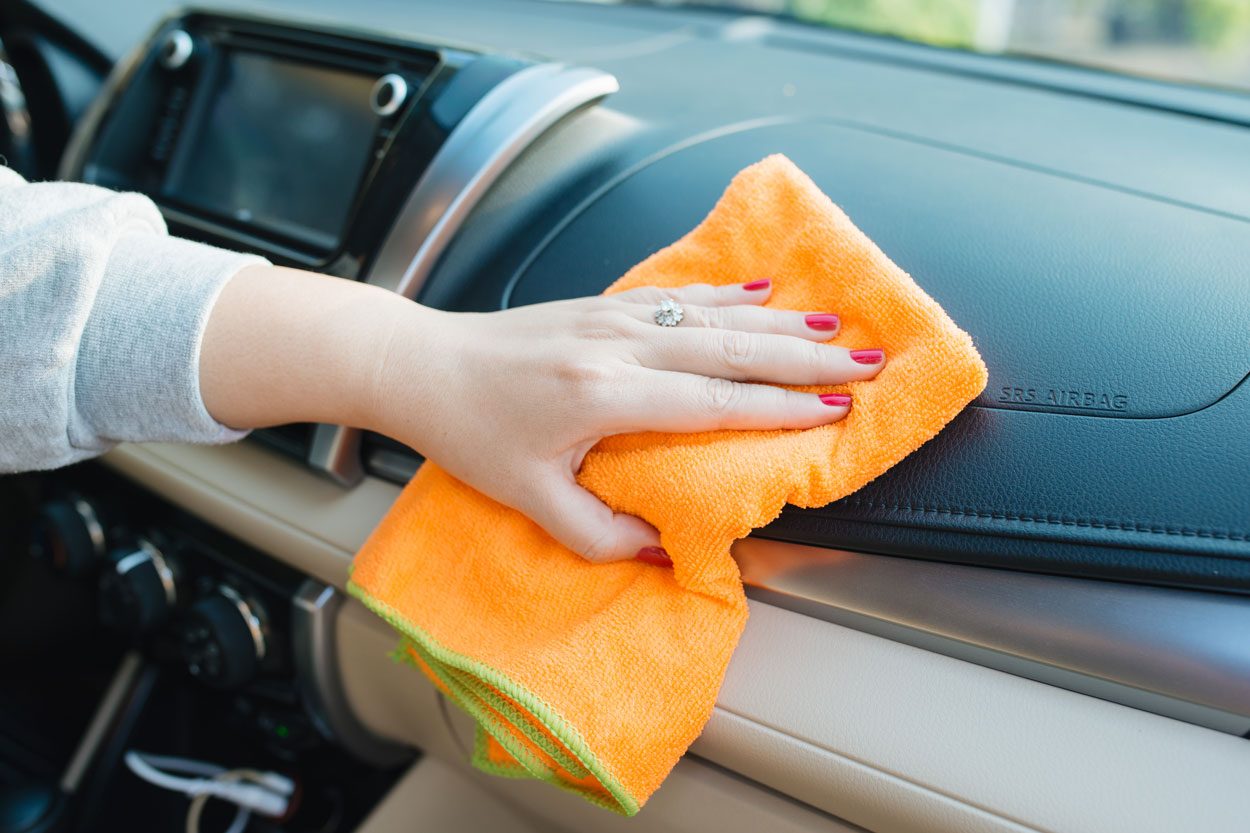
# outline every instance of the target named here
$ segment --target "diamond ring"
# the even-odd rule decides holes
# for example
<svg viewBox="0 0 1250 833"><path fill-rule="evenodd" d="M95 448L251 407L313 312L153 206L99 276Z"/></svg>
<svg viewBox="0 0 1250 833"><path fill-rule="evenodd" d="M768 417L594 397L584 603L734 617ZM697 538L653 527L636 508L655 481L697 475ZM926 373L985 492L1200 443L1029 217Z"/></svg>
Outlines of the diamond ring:
<svg viewBox="0 0 1250 833"><path fill-rule="evenodd" d="M658 325L665 327L675 327L684 319L684 311L681 305L672 299L664 299L659 304L653 314L653 318Z"/></svg>

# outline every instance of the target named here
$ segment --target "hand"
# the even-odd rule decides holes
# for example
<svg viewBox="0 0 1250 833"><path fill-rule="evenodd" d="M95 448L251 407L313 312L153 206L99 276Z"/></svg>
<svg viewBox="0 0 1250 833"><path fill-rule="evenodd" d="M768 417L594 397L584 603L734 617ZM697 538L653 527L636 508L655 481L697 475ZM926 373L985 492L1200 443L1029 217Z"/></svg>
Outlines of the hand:
<svg viewBox="0 0 1250 833"><path fill-rule="evenodd" d="M576 474L587 451L604 436L642 431L691 432L718 429L809 428L843 419L850 407L849 397L795 392L760 383L828 386L875 377L886 361L881 350L849 350L823 343L837 335L837 316L823 311L807 313L762 309L770 290L767 280L721 287L693 285L675 289L640 288L615 295L551 303L486 314L447 313L423 307L377 287L280 267L257 266L244 269L225 286L207 322L200 355L200 389L207 410L220 422L240 429L302 421L347 424L378 431L408 444L474 488L526 514L567 547L596 562L627 558L660 544L657 531L638 518L617 514L576 483ZM666 297L682 303L686 317L676 328L659 327L652 318L656 307Z"/></svg>
<svg viewBox="0 0 1250 833"><path fill-rule="evenodd" d="M778 311L760 307L770 294L767 280L728 286L691 285L677 289L642 288L614 295L543 304L486 314L452 314L420 309L426 320L393 328L371 411L379 416L379 430L413 447L474 488L526 514L567 547L596 562L630 558L659 544L658 531L638 518L615 513L575 481L576 474L587 451L605 436L643 431L688 432L722 429L808 428L840 420L849 412L849 397L795 392L765 384L830 385L873 378L885 364L882 351L853 351L823 343L837 335L837 317L831 314ZM659 327L653 320L654 309L666 297L683 305L685 318L677 327Z"/></svg>

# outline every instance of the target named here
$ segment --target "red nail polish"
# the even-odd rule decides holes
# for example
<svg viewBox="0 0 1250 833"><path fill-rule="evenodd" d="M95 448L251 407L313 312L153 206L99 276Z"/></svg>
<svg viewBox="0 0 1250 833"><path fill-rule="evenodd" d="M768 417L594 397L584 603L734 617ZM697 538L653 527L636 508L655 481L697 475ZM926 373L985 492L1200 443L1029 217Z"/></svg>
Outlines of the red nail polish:
<svg viewBox="0 0 1250 833"><path fill-rule="evenodd" d="M863 349L850 351L849 356L857 363L868 365L873 365L882 363L885 357L883 349Z"/></svg>
<svg viewBox="0 0 1250 833"><path fill-rule="evenodd" d="M672 567L672 560L662 547L652 546L640 549L635 558L639 561L652 565L666 567Z"/></svg>
<svg viewBox="0 0 1250 833"><path fill-rule="evenodd" d="M849 394L832 393L830 394L820 394L819 397L822 403L829 406L848 407L852 404L852 398Z"/></svg>
<svg viewBox="0 0 1250 833"><path fill-rule="evenodd" d="M837 329L840 319L836 314L810 314L805 317L805 322L807 326L815 330L824 331L831 331Z"/></svg>
<svg viewBox="0 0 1250 833"><path fill-rule="evenodd" d="M762 279L742 284L742 289L749 291L761 291L770 287L771 283L771 279Z"/></svg>

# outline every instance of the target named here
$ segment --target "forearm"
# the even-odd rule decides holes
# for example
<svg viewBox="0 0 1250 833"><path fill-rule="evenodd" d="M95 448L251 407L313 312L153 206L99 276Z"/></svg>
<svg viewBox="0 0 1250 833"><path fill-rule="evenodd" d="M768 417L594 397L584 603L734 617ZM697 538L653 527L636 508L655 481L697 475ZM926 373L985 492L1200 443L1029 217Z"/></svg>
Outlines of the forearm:
<svg viewBox="0 0 1250 833"><path fill-rule="evenodd" d="M434 337L431 329L443 314L420 306L383 289L308 272L272 266L254 266L239 272L224 288L210 316L204 336L200 358L200 385L205 406L215 419L233 428L254 428L293 422L319 422L352 425L394 434L384 415L395 408L383 407L382 399L398 389L394 376L402 371L413 392L426 388L431 370L420 362L395 359L419 350Z"/></svg>

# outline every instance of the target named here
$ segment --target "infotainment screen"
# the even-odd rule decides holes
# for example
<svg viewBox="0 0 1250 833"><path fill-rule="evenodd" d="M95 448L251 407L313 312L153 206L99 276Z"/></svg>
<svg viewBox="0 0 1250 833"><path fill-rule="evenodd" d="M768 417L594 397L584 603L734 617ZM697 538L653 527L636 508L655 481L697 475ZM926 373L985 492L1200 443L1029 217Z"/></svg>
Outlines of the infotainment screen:
<svg viewBox="0 0 1250 833"><path fill-rule="evenodd" d="M371 155L377 120L369 106L372 76L241 51L226 52L202 115L187 127L186 146L177 156L164 188L167 197L196 209L273 232L323 250L333 249L341 239L354 196Z"/></svg>

